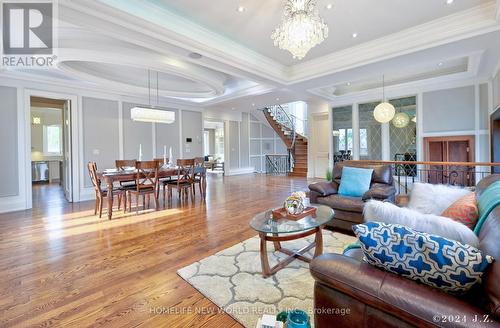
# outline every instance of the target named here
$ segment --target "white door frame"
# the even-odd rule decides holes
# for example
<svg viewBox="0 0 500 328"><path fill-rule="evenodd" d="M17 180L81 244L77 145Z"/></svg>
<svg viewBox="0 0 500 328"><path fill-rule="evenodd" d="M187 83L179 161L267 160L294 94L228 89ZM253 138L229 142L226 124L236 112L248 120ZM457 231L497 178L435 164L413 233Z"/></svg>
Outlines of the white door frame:
<svg viewBox="0 0 500 328"><path fill-rule="evenodd" d="M307 170L313 173L311 177L323 177L326 172L322 172L320 176L318 171L316 173L316 168L318 153L318 146L317 148L318 140L317 139L320 132L314 125L317 118L322 117L327 117L328 127L327 136L331 135L332 126L331 109L328 111L320 112L311 114L312 129L308 130L313 132L310 136L313 142L309 142L309 146L314 146L310 148L311 152L312 166L311 170ZM327 167L331 167L332 157L333 141L333 137L329 137L328 142Z"/></svg>
<svg viewBox="0 0 500 328"><path fill-rule="evenodd" d="M32 89L24 89L24 117L19 118L24 120L25 124L24 128L25 130L25 157L24 155L25 170L26 209L32 208L32 184L31 161L31 96L38 97L61 100L71 100L71 105L70 111L71 113L71 153L73 202L79 202L80 198L80 185L79 174L81 169L80 160L80 150L79 125L80 121L78 97L77 95L44 91Z"/></svg>

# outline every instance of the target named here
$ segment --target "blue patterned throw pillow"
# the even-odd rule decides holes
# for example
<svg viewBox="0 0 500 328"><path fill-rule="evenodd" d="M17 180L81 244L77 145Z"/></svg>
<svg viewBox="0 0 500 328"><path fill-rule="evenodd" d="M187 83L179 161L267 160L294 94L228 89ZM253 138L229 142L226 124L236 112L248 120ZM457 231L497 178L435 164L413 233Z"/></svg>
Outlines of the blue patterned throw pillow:
<svg viewBox="0 0 500 328"><path fill-rule="evenodd" d="M410 228L400 225L375 222L371 222L353 226L353 230L359 240L367 262L375 266L380 267L386 270L417 281L449 292L460 293L468 291L473 285L481 281L481 277L486 268L493 260L492 256L485 255L477 248L438 236L416 231Z"/></svg>

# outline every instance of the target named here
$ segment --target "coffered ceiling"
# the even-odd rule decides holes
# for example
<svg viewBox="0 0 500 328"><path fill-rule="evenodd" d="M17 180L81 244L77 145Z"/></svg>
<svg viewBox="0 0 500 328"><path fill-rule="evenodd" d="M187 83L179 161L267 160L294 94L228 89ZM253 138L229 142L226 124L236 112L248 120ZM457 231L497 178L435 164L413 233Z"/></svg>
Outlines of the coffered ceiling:
<svg viewBox="0 0 500 328"><path fill-rule="evenodd" d="M500 59L500 17L498 11L500 0L455 0L449 5L443 0L318 0L318 8L330 29L330 35L324 43L315 48L301 61L292 60L290 53L274 47L270 34L280 22L284 0L225 0L209 1L187 0L59 0L58 68L46 71L18 71L0 73L7 76L88 88L147 99L150 84L156 96L156 74L158 74L158 92L161 102L182 106L226 110L240 109L245 110L271 104L299 100L326 100L332 102L380 88L381 76L385 72L389 87L409 84L489 77ZM152 72L148 83L148 69ZM331 3L332 9L325 9Z"/></svg>
<svg viewBox="0 0 500 328"><path fill-rule="evenodd" d="M455 0L451 5L446 5L446 0L317 0L317 7L320 14L329 28L329 37L320 45L312 49L304 60L310 60L413 27L489 2L488 0ZM289 65L300 62L293 59L289 53L274 46L270 36L272 32L280 23L282 16L284 0L224 0L210 1L188 0L149 0L152 2L177 13L215 32L225 36L282 64ZM241 12L236 9L243 8ZM353 38L354 33L357 37Z"/></svg>

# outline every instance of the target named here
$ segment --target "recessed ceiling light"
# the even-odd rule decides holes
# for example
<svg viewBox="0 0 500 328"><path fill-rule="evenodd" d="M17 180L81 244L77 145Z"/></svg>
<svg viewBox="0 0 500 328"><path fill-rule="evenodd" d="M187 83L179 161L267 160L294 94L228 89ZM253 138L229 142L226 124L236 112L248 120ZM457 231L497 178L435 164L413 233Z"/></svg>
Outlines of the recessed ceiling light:
<svg viewBox="0 0 500 328"><path fill-rule="evenodd" d="M281 100L279 99L281 98L276 98L277 101Z"/></svg>
<svg viewBox="0 0 500 328"><path fill-rule="evenodd" d="M255 103L252 103L252 106L255 107Z"/></svg>
<svg viewBox="0 0 500 328"><path fill-rule="evenodd" d="M357 33L353 33L352 36L352 38L357 38L358 36L358 34Z"/></svg>
<svg viewBox="0 0 500 328"><path fill-rule="evenodd" d="M450 5L451 4L455 1L453 0L446 0L446 4Z"/></svg>
<svg viewBox="0 0 500 328"><path fill-rule="evenodd" d="M241 13L245 11L246 9L246 8L242 6L238 6L237 11Z"/></svg>
<svg viewBox="0 0 500 328"><path fill-rule="evenodd" d="M351 86L351 82L347 82L346 84L347 86Z"/></svg>
<svg viewBox="0 0 500 328"><path fill-rule="evenodd" d="M193 59L201 59L203 56L201 54L194 52L190 52L188 56Z"/></svg>
<svg viewBox="0 0 500 328"><path fill-rule="evenodd" d="M235 107L230 108L233 110L235 110Z"/></svg>
<svg viewBox="0 0 500 328"><path fill-rule="evenodd" d="M325 6L327 10L329 10L333 8L333 4L329 3Z"/></svg>
<svg viewBox="0 0 500 328"><path fill-rule="evenodd" d="M443 66L443 62L439 62L438 65L439 67Z"/></svg>

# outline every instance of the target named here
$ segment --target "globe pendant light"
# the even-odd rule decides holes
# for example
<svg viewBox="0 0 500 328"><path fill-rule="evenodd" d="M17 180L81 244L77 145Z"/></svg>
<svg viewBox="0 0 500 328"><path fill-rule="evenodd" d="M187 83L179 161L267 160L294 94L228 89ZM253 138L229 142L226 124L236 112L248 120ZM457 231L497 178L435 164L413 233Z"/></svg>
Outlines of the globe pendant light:
<svg viewBox="0 0 500 328"><path fill-rule="evenodd" d="M380 123L388 123L394 118L396 111L394 106L388 102L385 101L385 78L383 75L383 94L382 103L381 103L375 107L374 112L374 119Z"/></svg>
<svg viewBox="0 0 500 328"><path fill-rule="evenodd" d="M402 128L406 127L409 123L410 122L410 118L407 113L401 112L395 115L392 121L393 125L398 128Z"/></svg>

